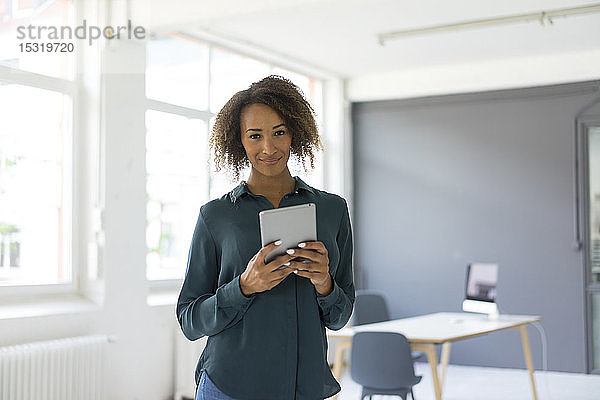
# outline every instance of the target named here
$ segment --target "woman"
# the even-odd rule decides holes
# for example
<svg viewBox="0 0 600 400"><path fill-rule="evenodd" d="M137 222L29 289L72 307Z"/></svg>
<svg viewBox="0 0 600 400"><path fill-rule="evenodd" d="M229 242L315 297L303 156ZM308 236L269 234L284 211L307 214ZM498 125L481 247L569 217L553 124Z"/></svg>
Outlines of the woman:
<svg viewBox="0 0 600 400"><path fill-rule="evenodd" d="M313 109L293 83L282 77L270 76L233 95L217 116L211 138L211 146L215 154L217 168L228 167L237 178L244 167L250 164L251 170L248 180L240 184L229 193L201 207L190 248L186 275L177 305L177 317L187 339L194 340L207 335L208 343L196 367L197 399L276 400L314 400L328 398L341 390L327 365L327 343L325 328L340 329L346 324L351 314L354 300L354 288L352 272L352 235L346 202L343 198L315 189L290 174L287 164L291 153L304 163L307 157L313 168L314 150L320 146ZM279 245L280 240L261 248L258 213L262 210L295 205L315 202L317 214L317 241L302 243L265 265L265 256ZM304 257L313 261L307 264L294 261L294 257Z"/></svg>

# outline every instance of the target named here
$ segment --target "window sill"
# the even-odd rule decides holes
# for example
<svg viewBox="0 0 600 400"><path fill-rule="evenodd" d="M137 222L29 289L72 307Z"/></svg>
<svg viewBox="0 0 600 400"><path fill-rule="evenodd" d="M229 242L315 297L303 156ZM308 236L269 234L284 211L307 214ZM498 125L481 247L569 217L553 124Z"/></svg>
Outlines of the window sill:
<svg viewBox="0 0 600 400"><path fill-rule="evenodd" d="M168 306L174 306L177 302L178 297L179 293L179 290L162 290L160 291L156 290L152 290L150 294L148 295L147 300L147 305L151 307Z"/></svg>
<svg viewBox="0 0 600 400"><path fill-rule="evenodd" d="M147 297L147 304L149 307L174 306L177 302L180 290L183 282L182 279L169 279L167 280L149 280L149 293Z"/></svg>
<svg viewBox="0 0 600 400"><path fill-rule="evenodd" d="M57 296L38 298L19 301L7 302L3 301L0 305L0 320L36 317L52 315L72 314L97 311L102 310L99 305L89 300L77 295L63 295Z"/></svg>

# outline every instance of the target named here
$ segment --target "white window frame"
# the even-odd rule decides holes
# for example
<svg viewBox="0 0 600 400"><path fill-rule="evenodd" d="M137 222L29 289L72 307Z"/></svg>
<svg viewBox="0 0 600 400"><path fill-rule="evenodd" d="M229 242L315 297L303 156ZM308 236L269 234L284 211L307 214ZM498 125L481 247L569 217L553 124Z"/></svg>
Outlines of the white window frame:
<svg viewBox="0 0 600 400"><path fill-rule="evenodd" d="M8 297L12 298L26 296L46 294L51 295L77 292L80 272L77 262L78 258L77 228L74 223L73 212L77 203L76 190L74 190L75 168L74 152L77 117L78 91L76 82L29 72L5 66L0 66L0 81L46 90L70 96L72 105L72 115L70 136L67 140L64 163L65 167L63 171L65 184L63 188L64 209L63 224L69 230L64 233L65 249L66 258L64 262L71 266L71 281L67 283L31 284L0 286L0 298Z"/></svg>
<svg viewBox="0 0 600 400"><path fill-rule="evenodd" d="M15 304L34 299L49 299L58 297L73 296L79 297L84 294L86 284L87 264L85 258L87 251L85 246L86 240L86 224L76 222L88 219L89 212L81 208L85 194L81 193L78 183L81 176L87 171L81 171L81 155L85 150L79 141L85 132L84 121L98 116L87 115L82 117L81 112L91 112L83 107L81 94L84 79L90 80L90 76L84 76L84 58L83 53L76 44L74 55L74 80L54 77L6 66L0 66L0 81L47 90L70 96L72 105L70 131L65 148L63 197L64 205L63 223L65 228L64 238L65 244L65 262L71 266L71 282L63 283L29 284L0 286L0 302ZM70 4L71 10L70 25L84 18L84 11L82 0L75 0ZM86 19L93 21L97 18L87 15ZM85 154L91 157L98 157L98 154ZM91 184L97 185L98 181Z"/></svg>

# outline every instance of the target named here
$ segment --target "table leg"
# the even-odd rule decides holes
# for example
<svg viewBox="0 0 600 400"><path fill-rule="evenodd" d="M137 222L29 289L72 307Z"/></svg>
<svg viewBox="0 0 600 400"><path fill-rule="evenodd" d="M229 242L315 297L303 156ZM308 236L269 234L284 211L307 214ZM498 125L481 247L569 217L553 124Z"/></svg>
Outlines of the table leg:
<svg viewBox="0 0 600 400"><path fill-rule="evenodd" d="M444 342L442 345L441 357L440 362L440 366L441 368L439 382L440 380L440 390L443 390L443 386L445 381L447 366L449 362L451 343L449 342Z"/></svg>
<svg viewBox="0 0 600 400"><path fill-rule="evenodd" d="M537 396L534 377L534 369L531 355L527 329L525 324L519 327L521 335L522 340L522 344L525 360L529 374L533 397L534 400L537 400Z"/></svg>
<svg viewBox="0 0 600 400"><path fill-rule="evenodd" d="M433 385L434 385L435 399L440 400L442 399L442 394L440 380L438 379L437 366L438 365L437 358L437 354L435 346L433 343L412 343L411 346L414 350L419 351L423 351L426 355L431 369Z"/></svg>
<svg viewBox="0 0 600 400"><path fill-rule="evenodd" d="M336 346L334 362L332 372L335 378L339 383L343 371L344 363L344 350L351 348L352 338L339 338L336 343ZM337 400L337 394L330 399Z"/></svg>

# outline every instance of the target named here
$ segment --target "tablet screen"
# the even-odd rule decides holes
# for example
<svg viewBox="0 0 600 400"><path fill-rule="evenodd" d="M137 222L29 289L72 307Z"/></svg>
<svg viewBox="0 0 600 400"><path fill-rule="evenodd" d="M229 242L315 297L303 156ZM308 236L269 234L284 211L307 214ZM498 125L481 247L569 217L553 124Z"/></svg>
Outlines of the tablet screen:
<svg viewBox="0 0 600 400"><path fill-rule="evenodd" d="M274 258L284 254L288 248L297 248L298 243L306 241L312 241L317 240L316 215L316 206L313 202L301 205L286 207L282 207L270 210L266 210L259 213L259 217L261 238L261 243L263 247L268 244L277 240L282 240L283 244L267 255L265 262L269 262Z"/></svg>

